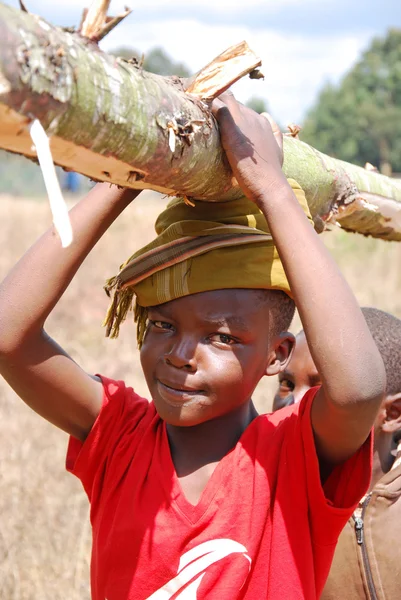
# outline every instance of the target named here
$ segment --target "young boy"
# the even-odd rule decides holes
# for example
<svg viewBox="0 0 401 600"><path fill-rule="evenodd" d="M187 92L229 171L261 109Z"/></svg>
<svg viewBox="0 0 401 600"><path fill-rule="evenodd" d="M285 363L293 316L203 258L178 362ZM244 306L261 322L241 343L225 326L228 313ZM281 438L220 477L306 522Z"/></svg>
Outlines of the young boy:
<svg viewBox="0 0 401 600"><path fill-rule="evenodd" d="M90 249L137 194L101 185L70 211L75 240L70 248L62 250L53 229L46 233L17 264L0 289L0 361L2 374L29 406L71 435L66 466L81 479L90 500L93 543L91 573L92 593L94 600L218 599L318 599L328 572L338 535L368 486L370 475L371 431L386 384L383 364L353 295L296 200L305 201L295 182L292 189L281 171L282 155L268 120L238 104L230 94L213 106L220 125L222 142L234 174L247 198L221 204L197 202L194 209L177 200L158 219L156 241L136 254L109 285L117 290L107 319L111 331L115 333L135 294L142 367L153 399L150 404L121 383L86 374L43 330L46 319ZM323 382L318 393L309 393L286 417L258 415L250 397L263 375L276 375L287 365L294 338L286 332L293 310L286 274Z"/></svg>
<svg viewBox="0 0 401 600"><path fill-rule="evenodd" d="M274 412L286 406L290 406L301 401L306 392L313 387L320 386L322 382L310 352L304 331L302 330L295 336L296 343L291 355L291 359L286 366L280 373L278 377L279 385L273 400L273 412Z"/></svg>
<svg viewBox="0 0 401 600"><path fill-rule="evenodd" d="M372 308L362 308L362 312L383 359L387 377L386 394L375 422L374 437L373 474L369 492L362 499L340 535L329 577L322 595L322 600L340 600L347 598L366 600L378 598L399 598L401 579L400 573L401 553L399 542L401 535L401 445L399 441L401 430L401 321L388 313ZM308 348L304 333L297 334L297 345L289 364L279 377L280 383L274 404L275 409L298 402L310 386L320 385L319 376Z"/></svg>

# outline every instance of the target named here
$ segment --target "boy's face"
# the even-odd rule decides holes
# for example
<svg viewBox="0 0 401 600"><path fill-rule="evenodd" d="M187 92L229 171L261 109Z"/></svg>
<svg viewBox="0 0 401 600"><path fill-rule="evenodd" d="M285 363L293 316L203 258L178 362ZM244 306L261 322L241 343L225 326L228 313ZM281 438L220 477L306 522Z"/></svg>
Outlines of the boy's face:
<svg viewBox="0 0 401 600"><path fill-rule="evenodd" d="M279 374L279 386L275 395L273 403L273 411L300 402L305 394L310 388L321 385L321 379L313 360L303 330L296 337L296 344L290 360L287 365ZM381 432L393 434L401 429L401 393L394 395L385 397L381 406L374 425L376 437Z"/></svg>
<svg viewBox="0 0 401 600"><path fill-rule="evenodd" d="M273 401L273 411L300 402L304 395L310 388L321 384L321 380L311 355L309 349L304 333L300 332L296 337L296 344L292 354L291 359L285 369L279 375L279 386Z"/></svg>
<svg viewBox="0 0 401 600"><path fill-rule="evenodd" d="M141 361L147 384L160 417L170 424L177 426L193 426L221 416L234 410L250 400L255 387L263 375L277 374L291 349L292 339L282 336L270 341L269 328L269 307L267 302L262 302L254 290L230 289L205 292L191 295L148 309L149 324L141 351Z"/></svg>

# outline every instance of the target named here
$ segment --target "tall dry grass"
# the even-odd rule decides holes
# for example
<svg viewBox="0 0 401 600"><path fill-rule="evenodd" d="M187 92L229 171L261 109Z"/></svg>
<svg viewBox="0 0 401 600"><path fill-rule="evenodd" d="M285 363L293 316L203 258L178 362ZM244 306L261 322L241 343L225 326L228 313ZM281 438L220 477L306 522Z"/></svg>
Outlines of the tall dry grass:
<svg viewBox="0 0 401 600"><path fill-rule="evenodd" d="M89 600L89 558L91 538L87 501L78 481L63 471L67 437L30 411L15 395L4 382L0 381L0 597L5 600ZM164 201L148 193L136 201L107 233L86 261L48 322L48 332L89 372L100 372L112 377L124 379L142 394L148 393L141 374L135 342L135 331L132 323L125 324L117 341L106 340L100 324L107 306L107 299L102 289L105 278L115 273L118 266L133 250L152 238L152 222ZM361 303L375 306L394 313L401 318L401 244L379 242L336 230L323 236ZM47 203L2 197L0 201L0 277L4 276L21 255L51 222ZM263 381L259 387L255 397L260 410L269 410L275 382Z"/></svg>

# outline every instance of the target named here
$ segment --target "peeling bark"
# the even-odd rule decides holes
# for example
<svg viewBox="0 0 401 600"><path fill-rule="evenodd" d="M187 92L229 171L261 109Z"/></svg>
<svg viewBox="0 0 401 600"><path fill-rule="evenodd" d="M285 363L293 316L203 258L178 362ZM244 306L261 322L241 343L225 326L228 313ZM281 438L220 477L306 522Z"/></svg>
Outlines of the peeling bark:
<svg viewBox="0 0 401 600"><path fill-rule="evenodd" d="M51 137L51 147L55 163L101 181L109 181L126 187L155 189L166 193L213 201L238 197L242 193L235 184L221 147L217 126L206 104L193 94L185 92L183 82L177 78L165 78L145 72L138 66L101 52L96 44L76 34L70 34L53 27L40 18L0 4L0 147L32 158L36 156L29 137L28 124L37 117ZM386 239L401 240L401 182L331 158L294 138L284 137L284 170L287 176L295 178L303 187L318 230L323 229L325 221L337 222L346 229ZM212 80L206 78L206 88L218 92ZM224 72L223 67L218 75L223 86Z"/></svg>
<svg viewBox="0 0 401 600"><path fill-rule="evenodd" d="M315 219L317 229L324 227L324 223L337 223L345 229L367 235L384 239L401 241L401 180L392 179L376 172L329 157L297 139L284 137L284 170L287 175L299 181L305 191L311 212Z"/></svg>

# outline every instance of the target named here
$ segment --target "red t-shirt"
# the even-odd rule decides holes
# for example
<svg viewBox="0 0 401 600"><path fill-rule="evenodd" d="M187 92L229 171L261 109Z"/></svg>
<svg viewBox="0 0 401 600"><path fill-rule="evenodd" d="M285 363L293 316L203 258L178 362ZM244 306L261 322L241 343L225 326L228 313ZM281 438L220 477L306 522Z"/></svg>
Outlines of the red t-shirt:
<svg viewBox="0 0 401 600"><path fill-rule="evenodd" d="M120 382L104 379L104 400L100 414L84 444L71 437L67 457L67 469L80 478L90 500L93 543L91 578L93 600L282 600L315 599L319 597L329 569L338 535L368 487L371 467L371 441L343 465L336 468L322 490L310 419L310 409L316 389L308 392L301 403L269 415L259 416L248 426L235 447L218 464L198 504L194 506L186 500L175 472L170 452L165 423L160 419L153 405Z"/></svg>

